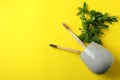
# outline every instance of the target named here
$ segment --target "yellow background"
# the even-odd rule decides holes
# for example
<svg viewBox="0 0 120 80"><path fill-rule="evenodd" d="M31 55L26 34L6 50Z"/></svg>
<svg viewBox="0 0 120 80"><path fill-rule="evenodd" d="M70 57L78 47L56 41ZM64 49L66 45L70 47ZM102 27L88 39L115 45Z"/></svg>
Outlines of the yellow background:
<svg viewBox="0 0 120 80"><path fill-rule="evenodd" d="M104 46L112 52L115 58L115 62L111 68L108 72L102 75L98 75L94 74L90 71L88 69L81 60L79 56L68 52L52 48L47 45L50 43L54 43L62 46L83 50L80 46L71 36L62 26L61 23L63 22L67 23L74 32L78 35L80 34L80 31L77 29L81 26L81 22L79 18L76 14L78 12L77 8L78 6L82 6L83 2L86 1L89 7L89 9L93 9L104 12L108 12L111 15L115 15L119 17L120 17L120 1L118 0L0 0L0 80L119 80L120 78L120 27L120 23L118 22L112 25L111 24L109 29L103 31L106 33L101 38L104 44Z"/></svg>

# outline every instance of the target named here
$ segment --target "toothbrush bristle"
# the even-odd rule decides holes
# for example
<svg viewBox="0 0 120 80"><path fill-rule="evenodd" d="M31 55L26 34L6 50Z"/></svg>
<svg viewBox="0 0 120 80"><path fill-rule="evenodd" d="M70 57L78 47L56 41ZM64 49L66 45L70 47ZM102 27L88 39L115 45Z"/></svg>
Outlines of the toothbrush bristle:
<svg viewBox="0 0 120 80"><path fill-rule="evenodd" d="M67 26L69 25L66 25L64 22L63 25L66 29L71 29Z"/></svg>
<svg viewBox="0 0 120 80"><path fill-rule="evenodd" d="M57 48L57 45L53 44L49 44L49 46L56 48Z"/></svg>

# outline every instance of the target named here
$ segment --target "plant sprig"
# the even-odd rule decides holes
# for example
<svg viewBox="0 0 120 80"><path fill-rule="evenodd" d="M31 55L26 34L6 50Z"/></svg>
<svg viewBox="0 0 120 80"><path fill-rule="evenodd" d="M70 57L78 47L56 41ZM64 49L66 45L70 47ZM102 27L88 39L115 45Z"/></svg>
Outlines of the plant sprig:
<svg viewBox="0 0 120 80"><path fill-rule="evenodd" d="M88 43L89 43L93 41L98 43L101 44L102 44L102 42L100 38L99 39L100 35L100 34L104 34L101 30L101 29L105 29L109 27L107 24L104 23L108 23L112 24L113 22L117 22L118 21L116 17L117 16L109 16L108 13L104 13L104 14L98 11L92 10L91 9L89 12L88 7L86 3L85 1L82 8L80 7L78 8L79 12L77 13L78 17L79 15L82 22L82 33L78 36L80 40L81 39L83 42ZM87 14L89 17L86 17Z"/></svg>

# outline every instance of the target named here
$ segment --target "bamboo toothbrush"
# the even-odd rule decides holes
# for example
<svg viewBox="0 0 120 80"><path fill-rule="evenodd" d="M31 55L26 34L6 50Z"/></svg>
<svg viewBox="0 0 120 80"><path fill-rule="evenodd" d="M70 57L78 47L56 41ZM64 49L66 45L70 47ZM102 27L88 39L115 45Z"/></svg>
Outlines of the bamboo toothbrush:
<svg viewBox="0 0 120 80"><path fill-rule="evenodd" d="M82 41L76 36L68 26L68 24L67 26L64 22L63 25L64 26L67 31L68 29L68 31L77 42L85 49L86 47ZM72 48L67 48L60 46L58 46L54 44L49 44L49 46L60 49L64 50L75 53L79 53L80 55L81 51L80 50L70 49Z"/></svg>
<svg viewBox="0 0 120 80"><path fill-rule="evenodd" d="M67 31L71 34L74 39L85 49L86 47L82 41L78 38L68 26L68 24L67 26L64 22L63 25Z"/></svg>
<svg viewBox="0 0 120 80"><path fill-rule="evenodd" d="M75 53L80 54L82 52L80 50L70 49L72 48L67 48L53 44L49 44L49 46L63 50Z"/></svg>

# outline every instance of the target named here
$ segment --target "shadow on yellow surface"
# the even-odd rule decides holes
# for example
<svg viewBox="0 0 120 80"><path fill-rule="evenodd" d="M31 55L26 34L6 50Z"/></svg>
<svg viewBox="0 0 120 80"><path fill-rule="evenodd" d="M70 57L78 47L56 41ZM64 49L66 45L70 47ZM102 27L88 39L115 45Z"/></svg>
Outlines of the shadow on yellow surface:
<svg viewBox="0 0 120 80"><path fill-rule="evenodd" d="M119 78L120 76L120 69L119 71L120 67L120 62L115 59L115 61L113 65L110 70L106 73L105 74L104 76L108 78L109 79L114 78L112 79L116 78Z"/></svg>

